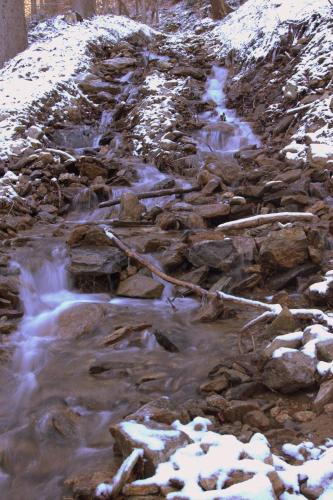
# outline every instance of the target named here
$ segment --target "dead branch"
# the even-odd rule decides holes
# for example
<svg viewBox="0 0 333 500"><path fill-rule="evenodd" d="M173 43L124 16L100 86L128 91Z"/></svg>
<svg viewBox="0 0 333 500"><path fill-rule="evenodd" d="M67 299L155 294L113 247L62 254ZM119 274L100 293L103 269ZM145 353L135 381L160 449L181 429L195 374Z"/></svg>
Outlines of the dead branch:
<svg viewBox="0 0 333 500"><path fill-rule="evenodd" d="M227 302L241 306L247 306L265 311L249 322L242 328L242 332L261 322L266 322L275 318L282 312L282 306L279 304L271 304L256 300L249 299L224 293L219 291L215 292L211 292L197 285L169 276L163 272L141 255L129 247L112 232L108 229L105 229L105 233L110 240L131 259L135 260L148 269L155 275L163 280L176 286L184 287L190 290L196 295L202 298L214 299L218 298L225 302ZM333 331L333 318L318 309L290 309L290 313L299 319L313 321L324 325Z"/></svg>
<svg viewBox="0 0 333 500"><path fill-rule="evenodd" d="M217 230L224 230L222 231L238 229L252 228L271 223L275 222L279 222L283 223L290 222L302 221L307 222L313 221L316 217L314 214L306 212L282 212L278 213L258 215L224 223L217 226Z"/></svg>
<svg viewBox="0 0 333 500"><path fill-rule="evenodd" d="M173 195L190 193L196 191L200 190L200 186L193 186L189 188L174 188L166 189L155 191L139 193L137 194L135 193L138 199L145 199L154 198ZM121 203L121 197L114 200L110 200L100 203L99 206L101 208L117 205Z"/></svg>
<svg viewBox="0 0 333 500"><path fill-rule="evenodd" d="M302 111L306 110L312 107L314 103L313 101L312 103L306 104L302 106L300 106L296 108L292 108L284 112L285 115L295 114Z"/></svg>

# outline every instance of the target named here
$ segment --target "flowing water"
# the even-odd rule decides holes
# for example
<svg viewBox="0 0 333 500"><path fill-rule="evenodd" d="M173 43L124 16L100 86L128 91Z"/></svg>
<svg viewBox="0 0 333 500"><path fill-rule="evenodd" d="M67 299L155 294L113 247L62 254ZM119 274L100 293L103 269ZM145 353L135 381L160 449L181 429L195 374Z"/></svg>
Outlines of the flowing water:
<svg viewBox="0 0 333 500"><path fill-rule="evenodd" d="M1 367L0 420L0 466L1 500L58 500L65 494L64 480L70 476L102 469L112 461L112 441L108 431L110 425L154 398L168 396L179 402L196 396L198 384L205 380L208 370L235 350L237 332L244 319L221 320L210 324L196 323L193 318L198 305L194 299L177 298L172 305L166 300L172 293L172 288L168 285L161 300L143 300L114 298L104 295L89 295L73 292L68 278L65 244L47 229L31 232L29 243L13 256L12 270L21 273L21 298L24 305L24 316L19 329L10 339L5 347L13 356L12 363ZM222 154L237 149L242 145L259 144L249 126L239 120L234 112L226 108L223 91L227 71L214 67L213 75L208 81L204 99L212 99L216 104L216 109L206 115L207 126L201 133L199 140L202 151L213 150ZM137 163L138 179L131 188L138 192L148 190L167 177L152 166ZM103 339L120 325L148 323L150 327L119 342L114 346L105 346ZM154 334L155 330L164 332L177 348L178 352L167 352L157 342ZM93 322L100 313L104 319L85 335L76 332L83 321ZM95 146L99 144L101 134L108 130L110 114L103 116ZM214 128L221 124L232 125L232 132L227 136ZM113 188L113 196L118 197L127 187ZM163 203L168 200L150 200L145 203ZM227 122L219 120L224 112ZM158 255L151 258L158 265ZM180 178L179 185L187 185ZM92 211L94 218L101 215Z"/></svg>

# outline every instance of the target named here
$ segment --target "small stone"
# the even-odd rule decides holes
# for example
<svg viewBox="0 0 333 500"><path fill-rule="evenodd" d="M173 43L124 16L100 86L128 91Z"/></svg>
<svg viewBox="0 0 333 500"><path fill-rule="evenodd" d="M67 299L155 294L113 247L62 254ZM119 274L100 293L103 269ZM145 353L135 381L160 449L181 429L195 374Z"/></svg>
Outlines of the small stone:
<svg viewBox="0 0 333 500"><path fill-rule="evenodd" d="M259 428L257 429L263 430L268 429L270 425L270 422L266 415L261 411L257 410L255 410L245 414L242 421L252 427Z"/></svg>
<svg viewBox="0 0 333 500"><path fill-rule="evenodd" d="M224 375L221 376L211 381L205 383L200 386L200 391L203 392L215 392L219 393L228 388L229 384L228 378Z"/></svg>
<svg viewBox="0 0 333 500"><path fill-rule="evenodd" d="M224 414L227 421L232 422L238 421L242 421L244 417L247 413L260 410L259 406L256 402L252 401L230 401L229 407L225 410Z"/></svg>
<svg viewBox="0 0 333 500"><path fill-rule="evenodd" d="M308 422L314 419L316 415L315 414L314 412L310 411L298 411L300 412L296 412L293 416L294 420L295 420L302 423Z"/></svg>

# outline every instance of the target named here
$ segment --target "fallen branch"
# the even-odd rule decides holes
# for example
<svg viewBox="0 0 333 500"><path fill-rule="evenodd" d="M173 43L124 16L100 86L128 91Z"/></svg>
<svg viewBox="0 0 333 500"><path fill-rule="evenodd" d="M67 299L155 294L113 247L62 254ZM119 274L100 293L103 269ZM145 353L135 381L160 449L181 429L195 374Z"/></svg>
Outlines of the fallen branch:
<svg viewBox="0 0 333 500"><path fill-rule="evenodd" d="M174 195L180 194L184 194L200 190L200 186L193 186L189 188L173 188L155 191L139 193L137 194L135 193L138 199L146 199ZM101 208L118 205L121 201L121 197L114 200L110 200L100 203L99 206Z"/></svg>
<svg viewBox="0 0 333 500"><path fill-rule="evenodd" d="M121 250L131 259L133 259L151 271L155 275L165 281L174 285L187 288L196 295L202 298L214 299L218 298L225 302L264 310L264 312L250 321L242 328L242 332L261 322L266 322L275 318L282 312L282 306L279 304L271 304L256 300L249 299L232 295L219 291L211 292L197 285L170 276L166 274L145 258L129 247L112 232L108 229L105 229L105 233L115 246ZM290 309L290 313L298 319L314 321L324 325L333 331L333 318L322 311L318 309Z"/></svg>
<svg viewBox="0 0 333 500"><path fill-rule="evenodd" d="M54 154L58 155L67 161L74 162L78 161L76 159L76 158L65 151L57 149L51 148L45 148L44 152L45 151Z"/></svg>
<svg viewBox="0 0 333 500"><path fill-rule="evenodd" d="M282 212L280 213L266 214L253 216L232 221L221 224L216 228L219 230L224 230L222 231L237 229L252 228L271 223L275 222L279 222L283 223L300 221L309 222L313 221L316 217L314 214L306 212Z"/></svg>
<svg viewBox="0 0 333 500"><path fill-rule="evenodd" d="M300 106L296 108L292 108L284 112L285 115L288 115L295 114L302 111L306 110L312 107L315 102L314 100L314 102Z"/></svg>

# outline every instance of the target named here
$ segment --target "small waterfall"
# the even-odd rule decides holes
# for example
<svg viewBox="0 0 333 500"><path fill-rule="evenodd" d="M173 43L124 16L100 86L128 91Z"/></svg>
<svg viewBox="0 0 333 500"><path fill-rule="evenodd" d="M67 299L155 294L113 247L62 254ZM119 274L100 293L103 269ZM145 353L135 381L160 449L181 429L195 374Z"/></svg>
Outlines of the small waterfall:
<svg viewBox="0 0 333 500"><path fill-rule="evenodd" d="M204 101L209 102L213 102L216 106L214 111L203 113L202 118L208 122L208 125L203 128L199 135L199 149L203 152L212 152L220 154L234 152L246 146L259 146L260 142L253 132L249 124L240 120L237 115L236 111L228 108L226 104L226 98L224 89L228 74L227 68L213 66L212 71L212 76L207 80L206 91L203 97Z"/></svg>
<svg viewBox="0 0 333 500"><path fill-rule="evenodd" d="M23 303L25 315L19 329L13 338L16 349L13 360L13 368L16 375L18 384L15 399L17 406L24 406L37 386L37 375L46 363L46 351L56 332L55 318L64 299L68 285L65 254L63 248L55 248L50 257L41 264L37 259L30 269L15 262L11 265L21 270L21 285L20 296Z"/></svg>

